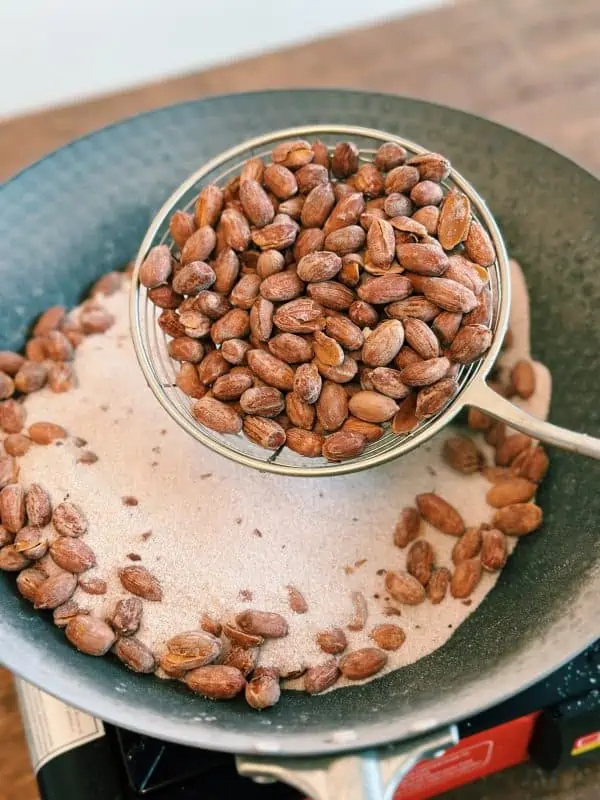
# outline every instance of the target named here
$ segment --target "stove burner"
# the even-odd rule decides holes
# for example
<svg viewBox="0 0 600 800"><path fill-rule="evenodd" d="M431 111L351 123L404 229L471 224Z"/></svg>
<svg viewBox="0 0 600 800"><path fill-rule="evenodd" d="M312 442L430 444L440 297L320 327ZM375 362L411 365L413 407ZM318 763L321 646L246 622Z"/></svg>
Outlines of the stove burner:
<svg viewBox="0 0 600 800"><path fill-rule="evenodd" d="M221 800L236 796L243 800L296 800L302 796L292 788L280 784L268 785L258 785L238 775L235 769L233 756L225 753L204 750L168 743L121 729L113 729L130 787L134 793L133 797L147 797L152 800L172 800L175 790L177 800Z"/></svg>

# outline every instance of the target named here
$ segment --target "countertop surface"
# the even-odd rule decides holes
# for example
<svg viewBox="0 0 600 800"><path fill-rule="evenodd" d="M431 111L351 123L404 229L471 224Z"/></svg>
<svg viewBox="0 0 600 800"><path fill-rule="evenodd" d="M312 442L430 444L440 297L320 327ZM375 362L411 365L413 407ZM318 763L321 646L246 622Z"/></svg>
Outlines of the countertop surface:
<svg viewBox="0 0 600 800"><path fill-rule="evenodd" d="M157 107L214 94L269 88L320 86L355 88L409 95L472 111L517 129L558 149L596 174L600 174L600 7L598 0L461 0L453 5L220 67L83 103L0 122L0 180L4 180L40 157L73 139L122 118ZM444 796L449 800L492 800L505 797L574 800L595 800L600 790L600 766L548 776L528 765L522 766ZM33 800L39 796L31 771L10 675L0 668L0 800Z"/></svg>

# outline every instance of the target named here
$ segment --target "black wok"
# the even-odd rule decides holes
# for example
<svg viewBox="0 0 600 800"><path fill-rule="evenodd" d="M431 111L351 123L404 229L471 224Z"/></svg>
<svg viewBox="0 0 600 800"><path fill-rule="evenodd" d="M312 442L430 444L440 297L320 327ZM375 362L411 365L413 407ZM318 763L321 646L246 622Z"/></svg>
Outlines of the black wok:
<svg viewBox="0 0 600 800"><path fill-rule="evenodd" d="M154 212L173 188L207 158L245 138L272 129L309 123L345 123L387 129L445 153L488 200L512 253L523 265L532 298L532 347L534 357L547 365L555 378L550 420L566 427L600 435L600 183L583 169L543 146L509 130L458 111L392 96L336 91L296 91L220 97L164 109L126 121L69 145L22 173L4 187L0 196L0 228L2 233L0 349L22 347L31 320L51 303L75 304L95 278L132 257ZM242 770L282 775L318 797L382 796L376 756L346 759L330 768L328 780L310 771L330 764L332 755L407 741L386 753L388 773L411 751L431 752L453 740L450 724L494 704L548 674L595 640L600 632L600 464L556 450L538 499L546 514L543 531L521 542L493 591L444 647L422 660L372 683L316 697L286 692L280 705L262 715L248 710L243 703L217 704L194 697L176 685L130 674L114 660L89 658L73 651L46 615L36 612L17 594L12 577L0 575L0 660L16 673L69 703L122 726L181 743L251 755ZM295 776L262 763L294 756ZM321 756L321 760L295 761L301 756Z"/></svg>

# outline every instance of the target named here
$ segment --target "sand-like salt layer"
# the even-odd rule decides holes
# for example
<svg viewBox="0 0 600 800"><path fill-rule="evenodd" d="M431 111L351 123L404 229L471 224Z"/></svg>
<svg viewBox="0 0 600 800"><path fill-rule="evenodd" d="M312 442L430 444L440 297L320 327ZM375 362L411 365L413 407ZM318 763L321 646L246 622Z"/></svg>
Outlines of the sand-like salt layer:
<svg viewBox="0 0 600 800"><path fill-rule="evenodd" d="M20 480L26 485L37 481L49 491L55 504L67 498L83 508L90 524L85 539L97 554L97 567L85 575L105 578L109 587L106 596L93 596L77 590L76 600L97 615L105 615L125 593L118 579L118 568L133 563L127 556L134 553L161 582L164 596L160 603L145 602L139 638L154 649L176 632L196 628L203 612L225 621L249 607L282 613L289 621L289 636L267 642L261 651L261 664L276 664L284 672L329 659L315 644L315 632L334 626L346 627L352 615L351 592L360 590L368 601L368 620L364 631L347 634L350 648L373 645L368 633L379 623L396 622L406 631L406 642L398 651L390 653L386 672L411 663L441 646L491 590L498 576L486 572L468 604L449 596L439 605L403 606L399 618L384 615L387 599L381 569L404 569L407 551L393 545L393 530L402 507L413 504L417 493L435 491L453 503L469 526L490 520L493 511L484 500L490 485L480 474L465 476L452 471L440 458L441 445L454 429L447 429L416 451L399 460L373 470L339 478L305 479L268 475L243 468L207 450L187 436L162 409L144 382L129 336L127 287L103 301L117 321L105 335L88 337L77 351L75 367L79 388L60 396L44 390L26 399L28 422L47 420L61 424L74 436L84 437L99 460L91 465L76 463L80 451L70 439L61 446L34 447L21 460ZM527 290L520 269L513 264L513 305L511 315L514 344L502 357L505 367L530 354ZM543 366L535 363L537 386L535 395L522 405L541 418L548 414L551 378ZM456 540L425 525L425 535L435 549L437 565L451 567L451 550ZM310 606L306 615L293 614L288 607L288 584L299 588ZM136 497L138 506L124 505L124 496ZM490 461L491 449L482 443Z"/></svg>

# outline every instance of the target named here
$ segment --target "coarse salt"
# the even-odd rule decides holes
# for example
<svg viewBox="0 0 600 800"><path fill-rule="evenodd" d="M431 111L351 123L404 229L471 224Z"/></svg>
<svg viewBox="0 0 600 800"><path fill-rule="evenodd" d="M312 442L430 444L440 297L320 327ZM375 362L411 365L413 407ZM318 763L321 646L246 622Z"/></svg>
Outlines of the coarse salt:
<svg viewBox="0 0 600 800"><path fill-rule="evenodd" d="M108 589L104 597L76 591L75 600L96 615L106 615L126 593L119 581L118 570L135 558L159 579L164 593L162 602L145 602L138 638L155 651L176 632L198 628L202 613L224 622L249 607L282 613L289 622L289 636L265 642L259 663L278 666L283 674L329 659L315 643L315 633L335 626L345 629L350 649L374 645L368 634L377 625L392 621L405 629L406 643L390 654L384 673L411 663L440 647L485 597L498 577L486 572L467 604L449 596L439 605L402 606L400 616L385 616L390 600L385 590L382 569L404 569L407 551L393 545L393 531L402 507L413 505L416 494L434 491L453 503L469 526L490 521L493 511L484 500L490 485L480 474L464 475L452 471L440 458L443 441L457 429L447 429L407 456L372 470L336 478L294 478L251 471L211 452L186 435L164 411L146 385L129 338L128 285L102 302L117 321L106 334L86 338L76 352L77 388L59 396L46 389L26 398L28 423L47 420L64 426L72 437L83 437L98 461L83 460L75 438L59 446L33 447L20 460L20 480L26 485L37 481L49 491L54 505L67 499L83 508L90 526L84 540L96 553L97 566L85 576L105 579ZM528 298L522 271L513 263L512 347L501 357L505 367L530 356ZM539 417L548 415L551 379L545 367L535 363L537 387L533 398L520 404ZM425 525L425 536L434 548L437 566L452 567L451 552L456 539ZM363 631L347 630L353 614L352 592L363 592L369 615ZM306 613L294 614L288 606L289 586L297 587L309 605ZM489 461L493 450L480 441Z"/></svg>

